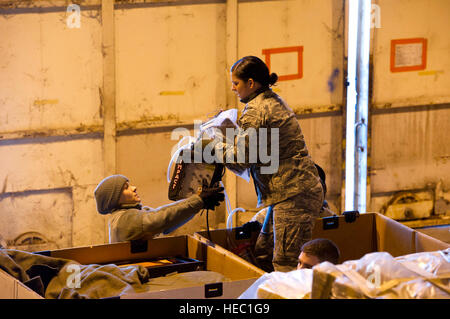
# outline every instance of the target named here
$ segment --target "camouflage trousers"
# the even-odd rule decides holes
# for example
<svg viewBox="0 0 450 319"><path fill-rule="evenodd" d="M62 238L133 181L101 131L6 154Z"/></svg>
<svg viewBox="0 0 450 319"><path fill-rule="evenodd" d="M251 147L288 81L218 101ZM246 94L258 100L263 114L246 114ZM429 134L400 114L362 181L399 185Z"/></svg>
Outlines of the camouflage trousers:
<svg viewBox="0 0 450 319"><path fill-rule="evenodd" d="M259 267L268 272L275 270L285 272L296 269L301 248L303 244L312 239L312 230L323 203L323 194L322 187L319 185L307 194L299 194L277 204L273 205L272 215L269 221L269 230L266 232L261 232L258 237L255 246L255 256Z"/></svg>

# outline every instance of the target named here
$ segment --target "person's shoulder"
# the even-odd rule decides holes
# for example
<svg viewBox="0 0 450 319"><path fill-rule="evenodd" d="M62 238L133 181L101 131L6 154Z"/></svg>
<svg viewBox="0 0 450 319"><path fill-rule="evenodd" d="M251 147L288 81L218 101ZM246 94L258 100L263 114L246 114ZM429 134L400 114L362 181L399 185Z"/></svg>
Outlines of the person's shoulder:
<svg viewBox="0 0 450 319"><path fill-rule="evenodd" d="M258 104L265 109L270 110L276 110L281 109L285 110L287 106L286 102L282 99L282 97L275 93L272 89L268 89L261 94L261 98Z"/></svg>
<svg viewBox="0 0 450 319"><path fill-rule="evenodd" d="M262 92L253 99L247 103L247 107L257 107L269 101L276 101L281 98L270 88L268 88L268 89Z"/></svg>
<svg viewBox="0 0 450 319"><path fill-rule="evenodd" d="M263 100L262 106L264 110L264 113L268 119L271 119L271 122L278 122L281 120L286 120L295 117L295 113L293 111L282 98L271 90L268 90L263 94L267 94L267 98Z"/></svg>
<svg viewBox="0 0 450 319"><path fill-rule="evenodd" d="M273 100L279 102L283 102L283 100L280 95L279 95L271 88L269 88L263 92L260 96L263 100Z"/></svg>
<svg viewBox="0 0 450 319"><path fill-rule="evenodd" d="M146 211L151 209L148 207L141 207L132 206L128 207L122 207L116 210L111 213L111 217L115 218L119 218L120 216L132 214L138 214Z"/></svg>
<svg viewBox="0 0 450 319"><path fill-rule="evenodd" d="M247 103L246 107L243 113L243 115L247 116L260 117L267 113L268 111L276 105L281 103L282 100L270 89L269 89L257 95L254 99Z"/></svg>

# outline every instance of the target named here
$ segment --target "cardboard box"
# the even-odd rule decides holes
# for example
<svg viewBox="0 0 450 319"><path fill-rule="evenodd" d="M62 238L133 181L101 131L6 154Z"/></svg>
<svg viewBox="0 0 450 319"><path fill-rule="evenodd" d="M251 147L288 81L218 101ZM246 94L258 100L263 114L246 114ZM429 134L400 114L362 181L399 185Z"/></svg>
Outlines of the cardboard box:
<svg viewBox="0 0 450 319"><path fill-rule="evenodd" d="M82 264L98 264L119 263L123 261L139 261L161 257L176 256L182 256L202 261L205 265L205 270L217 272L230 279L230 282L222 282L185 288L125 294L120 296L121 299L150 299L161 298L168 299L237 298L265 272L228 250L230 235L236 245L243 247L254 245L258 234L253 232L249 238L244 238L237 227L229 231L225 229L210 231L211 239L209 241L207 232L202 232L189 236L168 237L141 241L136 241L48 251L41 253L51 257L74 260ZM388 252L395 257L416 252L433 251L447 249L450 245L408 227L377 213L362 214L354 223L346 223L344 217L318 219L313 230L313 238L329 238L337 244L341 252L341 263L347 260L358 259L370 252L383 251ZM31 298L44 299L36 293L8 274L0 270L0 298Z"/></svg>
<svg viewBox="0 0 450 319"><path fill-rule="evenodd" d="M434 251L449 248L450 245L431 237L416 231L396 221L378 213L368 213L360 215L354 223L346 223L343 216L338 217L338 228L324 229L324 221L328 218L319 219L314 228L313 234L313 238L327 238L335 242L339 248L341 253L341 258L340 263L349 260L359 259L369 252L387 252L394 257L401 256L418 252Z"/></svg>
<svg viewBox="0 0 450 319"><path fill-rule="evenodd" d="M64 249L41 252L38 253L51 257L69 259L84 265L95 264L109 264L137 261L162 257L182 256L204 262L204 270L213 271L221 274L232 281L201 285L194 287L175 289L168 289L161 291L152 291L141 293L132 293L121 295L120 299L141 298L149 299L160 298L168 299L173 298L191 299L212 298L226 298L231 299L236 298L243 292L258 278L265 272L248 263L243 263L240 259L223 249L207 243L192 236L177 236L146 240ZM43 298L5 272L0 272L0 284L3 283L0 289L0 297L5 298Z"/></svg>
<svg viewBox="0 0 450 319"><path fill-rule="evenodd" d="M26 286L22 283L11 276L7 273L0 269L0 299L43 299L41 296Z"/></svg>
<svg viewBox="0 0 450 319"><path fill-rule="evenodd" d="M448 225L440 225L425 227L419 228L415 228L416 231L423 233L429 236L437 239L450 244L450 224Z"/></svg>
<svg viewBox="0 0 450 319"><path fill-rule="evenodd" d="M417 252L434 251L449 248L450 244L441 241L403 225L396 221L378 213L366 213L361 215L352 223L347 223L344 216L329 217L317 219L313 231L312 238L327 238L336 243L340 250L341 256L339 263L349 260L359 259L368 253L380 251L388 252L394 257L400 256ZM232 236L232 240L239 245L254 244L257 234L253 232L250 238L243 238L239 233L239 228L234 228L230 233L225 229L210 231L211 241L225 249L230 250L230 248L228 236ZM203 241L208 241L208 236L207 232L200 232L193 235L199 238L203 237ZM242 258L235 256L243 262Z"/></svg>

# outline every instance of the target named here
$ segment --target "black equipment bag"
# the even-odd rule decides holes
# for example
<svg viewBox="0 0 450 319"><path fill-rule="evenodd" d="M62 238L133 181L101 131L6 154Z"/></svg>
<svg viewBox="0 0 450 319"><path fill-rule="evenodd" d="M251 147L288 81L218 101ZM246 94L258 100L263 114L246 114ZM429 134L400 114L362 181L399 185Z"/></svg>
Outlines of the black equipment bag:
<svg viewBox="0 0 450 319"><path fill-rule="evenodd" d="M224 165L219 163L210 164L206 163L187 163L181 160L183 151L181 151L178 160L176 161L175 166L169 186L168 196L170 200L175 201L189 197L200 192L203 186L212 187L221 181L224 170Z"/></svg>

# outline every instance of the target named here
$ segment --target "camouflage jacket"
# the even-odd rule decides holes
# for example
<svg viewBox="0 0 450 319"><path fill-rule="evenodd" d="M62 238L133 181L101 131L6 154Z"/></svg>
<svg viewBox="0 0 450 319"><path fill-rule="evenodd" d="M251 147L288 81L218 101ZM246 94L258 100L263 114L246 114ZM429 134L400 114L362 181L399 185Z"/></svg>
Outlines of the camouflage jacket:
<svg viewBox="0 0 450 319"><path fill-rule="evenodd" d="M300 193L307 193L321 187L320 181L317 170L309 154L300 125L294 113L280 97L269 88L251 99L246 105L237 123L239 126L233 147L226 144L223 148L225 166L236 173L241 174L248 169L254 181L255 188L258 198L258 207L275 204ZM250 127L259 132L257 145L258 155L270 153L272 170L267 174L268 164L262 163L259 157L256 163L249 160L252 149L251 134ZM225 158L232 153L237 158L239 141L245 141L245 163L236 160L232 163L227 162ZM266 134L267 138L267 144L260 136ZM260 149L265 146L267 150ZM230 143L229 139L225 144ZM276 130L278 134L277 139Z"/></svg>

